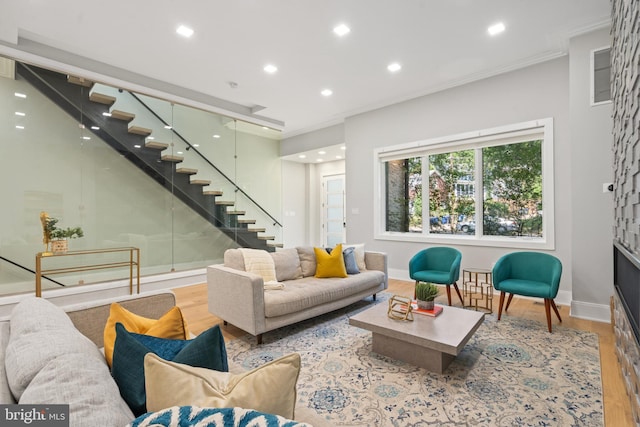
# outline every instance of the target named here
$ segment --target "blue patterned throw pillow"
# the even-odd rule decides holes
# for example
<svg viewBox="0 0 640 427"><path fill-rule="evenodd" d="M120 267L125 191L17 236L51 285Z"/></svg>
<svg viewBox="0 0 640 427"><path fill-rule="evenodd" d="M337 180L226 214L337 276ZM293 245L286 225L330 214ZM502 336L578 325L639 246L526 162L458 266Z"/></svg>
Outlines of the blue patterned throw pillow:
<svg viewBox="0 0 640 427"><path fill-rule="evenodd" d="M308 424L289 420L277 415L268 414L252 410L239 408L201 408L193 406L176 406L156 412L144 414L130 423L127 427L142 427L146 426L163 427L241 427L245 426L260 427L312 427Z"/></svg>
<svg viewBox="0 0 640 427"><path fill-rule="evenodd" d="M146 401L144 367L144 358L147 353L151 352L166 360L193 366L228 372L228 366L226 348L219 326L217 325L202 333L193 340L185 340L160 338L129 332L121 323L117 323L113 358L112 375L120 390L121 395L136 416L146 413Z"/></svg>

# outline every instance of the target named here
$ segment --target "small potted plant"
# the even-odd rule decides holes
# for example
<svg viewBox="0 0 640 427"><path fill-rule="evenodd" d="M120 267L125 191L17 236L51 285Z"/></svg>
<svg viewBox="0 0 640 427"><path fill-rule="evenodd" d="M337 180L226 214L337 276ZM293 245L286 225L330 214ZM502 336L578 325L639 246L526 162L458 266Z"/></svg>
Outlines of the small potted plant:
<svg viewBox="0 0 640 427"><path fill-rule="evenodd" d="M421 282L416 283L416 292L417 304L420 309L430 310L434 310L434 298L439 294L439 289L437 285L431 283Z"/></svg>
<svg viewBox="0 0 640 427"><path fill-rule="evenodd" d="M79 238L84 236L83 231L81 227L58 228L56 225L59 221L58 219L51 217L46 217L45 226L45 236L51 243L51 252L56 253L66 253L68 249L68 239Z"/></svg>

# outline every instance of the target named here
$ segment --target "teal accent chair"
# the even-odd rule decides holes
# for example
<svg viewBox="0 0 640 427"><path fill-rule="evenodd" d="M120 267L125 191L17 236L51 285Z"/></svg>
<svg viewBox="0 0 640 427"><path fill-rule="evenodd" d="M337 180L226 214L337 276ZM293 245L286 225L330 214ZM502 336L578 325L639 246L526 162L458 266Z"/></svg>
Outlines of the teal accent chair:
<svg viewBox="0 0 640 427"><path fill-rule="evenodd" d="M427 282L446 285L448 304L451 305L451 293L450 286L453 285L463 305L464 301L457 284L459 278L462 255L457 249L446 247L432 247L422 250L413 256L409 263L409 271L411 279L415 280L416 284L419 282Z"/></svg>
<svg viewBox="0 0 640 427"><path fill-rule="evenodd" d="M550 308L552 307L560 322L562 322L559 312L554 300L557 295L562 271L562 265L559 259L551 255L537 252L514 252L503 256L498 260L493 269L493 284L495 289L501 291L499 304L498 319L500 321L505 297L508 292L509 295L505 309L507 311L514 294L544 299L545 308L548 330L552 332Z"/></svg>

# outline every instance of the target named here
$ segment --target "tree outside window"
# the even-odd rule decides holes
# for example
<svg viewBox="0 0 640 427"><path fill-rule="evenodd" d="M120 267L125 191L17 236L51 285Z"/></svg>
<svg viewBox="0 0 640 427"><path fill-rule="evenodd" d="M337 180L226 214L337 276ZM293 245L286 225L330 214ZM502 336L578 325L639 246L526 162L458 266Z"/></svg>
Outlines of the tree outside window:
<svg viewBox="0 0 640 427"><path fill-rule="evenodd" d="M542 237L542 140L536 140L510 144L484 147L434 154L424 157L414 157L386 162L387 231L418 233L423 233L423 218L426 214L423 199L423 179L428 182L428 207L429 221L428 234L443 234L476 235L478 231L476 212L476 197L482 197L482 236L519 236ZM482 160L481 194L476 194L475 163L476 150L480 152ZM424 161L428 162L428 175L425 180L422 174Z"/></svg>
<svg viewBox="0 0 640 427"><path fill-rule="evenodd" d="M511 144L482 148L483 164L483 178L485 199L483 204L484 222L484 235L513 235L538 237L542 236L542 140L537 140Z"/></svg>

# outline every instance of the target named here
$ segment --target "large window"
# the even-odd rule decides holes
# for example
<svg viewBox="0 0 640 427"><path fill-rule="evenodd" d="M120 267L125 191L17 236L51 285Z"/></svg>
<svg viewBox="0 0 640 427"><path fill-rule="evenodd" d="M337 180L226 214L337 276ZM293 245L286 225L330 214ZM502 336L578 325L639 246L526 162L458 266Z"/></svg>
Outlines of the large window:
<svg viewBox="0 0 640 427"><path fill-rule="evenodd" d="M377 238L401 240L438 240L454 239L459 243L505 246L549 248L553 246L553 167L552 163L553 139L552 118L503 127L380 149L377 153L380 193L376 210L381 216L377 224Z"/></svg>

